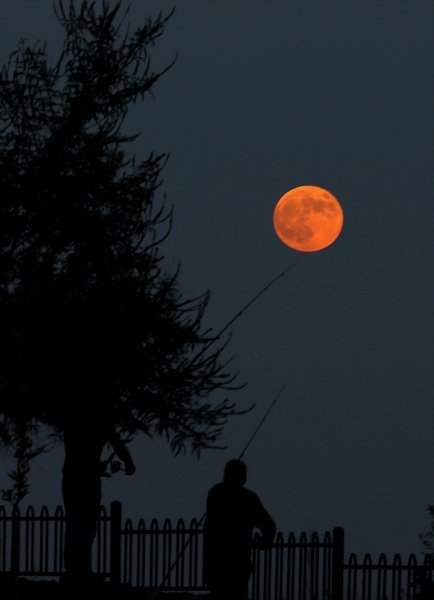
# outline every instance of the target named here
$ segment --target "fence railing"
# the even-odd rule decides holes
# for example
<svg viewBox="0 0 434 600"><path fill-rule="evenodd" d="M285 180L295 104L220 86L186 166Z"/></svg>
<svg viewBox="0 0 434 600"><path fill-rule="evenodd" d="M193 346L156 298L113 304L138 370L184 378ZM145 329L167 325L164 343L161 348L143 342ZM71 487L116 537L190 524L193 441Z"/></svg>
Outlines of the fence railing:
<svg viewBox="0 0 434 600"><path fill-rule="evenodd" d="M355 554L351 554L348 561L344 566L345 586L343 597L346 600L368 600L372 599L385 600L434 600L434 562L431 556L427 556L418 562L415 555L411 554L405 563L400 554L395 554L393 558L388 560L384 554L380 555L378 561L374 562L370 554L366 554L362 560L358 560Z"/></svg>
<svg viewBox="0 0 434 600"><path fill-rule="evenodd" d="M253 570L250 582L250 599L255 600L422 600L434 598L427 590L433 585L433 562L428 558L418 562L413 554L405 563L398 554L389 563L383 554L376 564L368 554L359 562L353 553L344 563L344 530L337 527L331 532L327 532L321 537L315 532L311 534L301 533L297 538L293 532L285 536L279 531L270 550L262 550L255 536L252 556ZM143 588L177 591L207 591L202 569L203 529L194 518L188 526L181 518L174 526L167 518L162 526L154 518L148 525L141 518L135 526L129 518L123 524L120 503L114 501L108 510L103 506L93 549L93 570L114 583ZM17 576L32 578L51 578L60 576L63 570L64 514L62 507L57 507L53 514L44 506L37 515L33 507L29 507L23 512L16 510L10 514L0 505L0 572L11 572ZM423 588L428 595L421 596Z"/></svg>

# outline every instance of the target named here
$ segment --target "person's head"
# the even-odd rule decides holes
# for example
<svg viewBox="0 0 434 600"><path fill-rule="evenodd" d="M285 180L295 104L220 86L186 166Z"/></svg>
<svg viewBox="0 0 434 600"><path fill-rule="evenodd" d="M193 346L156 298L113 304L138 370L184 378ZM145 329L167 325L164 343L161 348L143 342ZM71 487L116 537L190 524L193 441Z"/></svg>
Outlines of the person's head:
<svg viewBox="0 0 434 600"><path fill-rule="evenodd" d="M247 479L247 468L246 464L242 461L238 459L232 459L227 462L225 466L224 473L224 482L230 485L235 486L243 486Z"/></svg>

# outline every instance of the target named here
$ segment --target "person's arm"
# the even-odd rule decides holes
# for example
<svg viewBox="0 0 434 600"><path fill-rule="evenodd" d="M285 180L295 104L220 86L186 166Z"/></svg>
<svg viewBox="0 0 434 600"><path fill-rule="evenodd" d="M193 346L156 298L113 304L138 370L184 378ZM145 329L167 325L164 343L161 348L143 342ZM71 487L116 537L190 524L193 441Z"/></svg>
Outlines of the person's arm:
<svg viewBox="0 0 434 600"><path fill-rule="evenodd" d="M108 440L115 452L118 457L124 462L125 468L125 472L128 476L134 474L135 470L135 466L133 462L129 451L126 445L120 438L116 431L112 429L108 436Z"/></svg>
<svg viewBox="0 0 434 600"><path fill-rule="evenodd" d="M262 546L265 548L269 548L272 543L277 530L276 525L274 521L271 516L265 508L259 498L257 496L257 505L256 514L255 525L260 531L262 535Z"/></svg>

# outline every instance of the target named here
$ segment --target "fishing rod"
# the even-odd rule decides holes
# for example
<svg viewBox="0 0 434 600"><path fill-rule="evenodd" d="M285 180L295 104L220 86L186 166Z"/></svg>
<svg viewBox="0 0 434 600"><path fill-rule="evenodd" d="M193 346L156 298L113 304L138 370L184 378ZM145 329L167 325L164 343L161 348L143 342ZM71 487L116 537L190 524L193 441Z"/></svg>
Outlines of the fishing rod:
<svg viewBox="0 0 434 600"><path fill-rule="evenodd" d="M292 264L286 268L265 285L262 289L237 312L222 328L215 336L211 338L207 344L205 344L195 357L192 359L191 364L193 364L207 351L210 346L220 339L223 334L237 319L241 317L248 308L263 294L276 282L286 274L290 270L296 265Z"/></svg>
<svg viewBox="0 0 434 600"><path fill-rule="evenodd" d="M269 414L277 402L278 399L283 392L286 387L286 384L282 385L282 386L277 394L254 432L247 442L238 459L241 460L245 453L247 449L255 437L259 430L266 420Z"/></svg>
<svg viewBox="0 0 434 600"><path fill-rule="evenodd" d="M292 264L285 269L275 277L260 290L240 311L219 331L217 335L213 338L212 343L216 340L220 338L223 333L256 301L260 296L264 293L278 280L282 277L291 269L296 265Z"/></svg>
<svg viewBox="0 0 434 600"><path fill-rule="evenodd" d="M247 442L240 454L237 460L241 460L245 453L260 429L265 422L268 416L286 387L285 383L280 389L276 396L275 396L260 422ZM163 587L166 581L169 579L170 575L182 556L192 540L192 536L191 534L184 544L158 587L151 596L151 600L155 600L159 592ZM207 512L205 512L198 523L197 528L201 526L206 517Z"/></svg>
<svg viewBox="0 0 434 600"><path fill-rule="evenodd" d="M217 333L200 351L192 360L192 365L201 356L205 353L207 349L219 339L223 334L237 319L241 317L250 306L276 282L296 265L292 264L283 270L256 293L254 297L245 304ZM159 591L167 580L188 546L191 543L192 537L191 535L183 546L158 587L152 595L150 600L155 600ZM276 402L286 386L284 385L279 391L263 418L248 441L241 453L239 459L241 459L244 454L268 416ZM198 527L201 526L206 516L206 511L198 523Z"/></svg>
<svg viewBox="0 0 434 600"><path fill-rule="evenodd" d="M282 385L282 386L270 405L256 428L244 447L239 456L238 460L242 459L245 453L260 429L265 422L268 416L271 411L286 387L286 384ZM112 476L106 471L109 464L111 468L111 473L115 473L121 470L121 462L112 460L116 454L114 451L108 458L101 463L102 476L107 477ZM204 519L202 517L201 521Z"/></svg>

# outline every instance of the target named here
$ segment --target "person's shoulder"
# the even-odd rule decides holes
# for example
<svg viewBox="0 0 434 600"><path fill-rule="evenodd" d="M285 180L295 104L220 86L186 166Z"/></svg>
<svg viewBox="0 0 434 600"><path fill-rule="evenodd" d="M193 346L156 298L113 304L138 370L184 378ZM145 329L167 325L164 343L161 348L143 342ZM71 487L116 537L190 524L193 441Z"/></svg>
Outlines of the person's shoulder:
<svg viewBox="0 0 434 600"><path fill-rule="evenodd" d="M215 484L209 489L208 494L208 496L212 496L221 493L224 487L222 482L220 482Z"/></svg>
<svg viewBox="0 0 434 600"><path fill-rule="evenodd" d="M258 497L258 494L249 488L243 486L244 493L245 493L250 496L254 497Z"/></svg>
<svg viewBox="0 0 434 600"><path fill-rule="evenodd" d="M250 502L261 503L260 499L258 494L248 488L244 487L242 487L244 496L245 496Z"/></svg>

